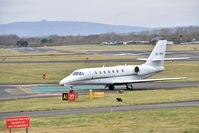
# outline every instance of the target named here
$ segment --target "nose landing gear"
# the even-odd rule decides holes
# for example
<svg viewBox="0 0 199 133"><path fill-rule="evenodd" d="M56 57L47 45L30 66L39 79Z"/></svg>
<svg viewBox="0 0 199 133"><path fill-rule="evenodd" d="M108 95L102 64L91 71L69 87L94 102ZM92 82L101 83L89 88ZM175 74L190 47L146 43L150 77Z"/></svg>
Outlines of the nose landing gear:
<svg viewBox="0 0 199 133"><path fill-rule="evenodd" d="M115 88L115 86L113 85L106 85L105 88L108 87L109 90L114 90Z"/></svg>

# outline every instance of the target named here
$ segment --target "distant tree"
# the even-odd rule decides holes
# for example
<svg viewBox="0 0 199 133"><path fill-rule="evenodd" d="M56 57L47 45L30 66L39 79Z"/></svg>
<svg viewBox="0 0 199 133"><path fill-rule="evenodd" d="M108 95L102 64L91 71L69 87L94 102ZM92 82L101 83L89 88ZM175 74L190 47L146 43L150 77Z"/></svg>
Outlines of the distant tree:
<svg viewBox="0 0 199 133"><path fill-rule="evenodd" d="M20 40L20 38L16 35L1 35L0 38L0 45L7 46L13 45L13 47L16 43L16 42Z"/></svg>
<svg viewBox="0 0 199 133"><path fill-rule="evenodd" d="M41 40L41 43L47 43L48 41L49 40L45 38Z"/></svg>
<svg viewBox="0 0 199 133"><path fill-rule="evenodd" d="M20 38L16 35L1 35L0 38L0 44L2 47L7 46L13 46L17 45L19 47L34 46L55 45L65 45L86 44L100 44L103 42L112 42L119 43L126 42L147 41L152 41L153 43L157 42L156 37L162 37L170 41L174 41L174 43L178 43L187 42L194 40L199 40L199 26L189 26L185 27L165 28L160 29L156 29L147 31L143 31L138 33L133 32L129 33L121 34L112 32L108 33L92 35L71 35L65 36L55 35L51 35L47 37L38 37ZM27 40L27 43L22 42Z"/></svg>
<svg viewBox="0 0 199 133"><path fill-rule="evenodd" d="M28 47L28 41L19 40L21 41L17 41L16 45L19 47Z"/></svg>

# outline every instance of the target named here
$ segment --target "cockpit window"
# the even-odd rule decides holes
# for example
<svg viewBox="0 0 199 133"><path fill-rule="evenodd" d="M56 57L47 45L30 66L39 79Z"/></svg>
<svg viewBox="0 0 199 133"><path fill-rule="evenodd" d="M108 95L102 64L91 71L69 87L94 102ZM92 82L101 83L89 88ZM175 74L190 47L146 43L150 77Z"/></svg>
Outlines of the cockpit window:
<svg viewBox="0 0 199 133"><path fill-rule="evenodd" d="M79 72L79 75L84 75L84 73L83 72Z"/></svg>
<svg viewBox="0 0 199 133"><path fill-rule="evenodd" d="M73 72L72 76L73 75L75 76L79 75L79 72Z"/></svg>
<svg viewBox="0 0 199 133"><path fill-rule="evenodd" d="M75 76L80 76L85 74L82 72L73 72L72 75Z"/></svg>

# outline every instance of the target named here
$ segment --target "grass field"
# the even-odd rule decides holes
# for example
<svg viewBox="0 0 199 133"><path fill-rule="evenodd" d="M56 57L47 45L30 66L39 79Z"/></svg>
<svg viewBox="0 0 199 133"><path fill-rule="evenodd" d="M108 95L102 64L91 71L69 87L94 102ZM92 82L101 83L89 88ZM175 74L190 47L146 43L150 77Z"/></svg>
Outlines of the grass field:
<svg viewBox="0 0 199 133"><path fill-rule="evenodd" d="M96 55L87 55L79 53L80 54L74 55L62 55L63 53L65 54L69 53L67 51L73 52L77 52L96 51L119 51L117 50L123 51L127 51L125 50L132 51L150 51L152 50L154 46L150 45L120 45L116 46L102 45L76 45L72 46L61 46L47 47L43 47L40 49L45 49L47 48L59 50L64 50L67 52L21 52L11 49L0 49L0 55L4 57L0 57L0 61L8 62L11 61L57 61L61 60L65 61L72 60L84 60L86 61L88 59L92 60L93 59L99 59L97 60L104 59L135 59L138 57L134 56L124 56ZM199 49L199 45L171 45L173 46L168 46L168 50L173 51L185 50L189 50L198 51ZM17 55L47 55L45 56L28 56L14 57L10 57L8 56L13 56ZM48 56L50 55L56 55L54 56Z"/></svg>
<svg viewBox="0 0 199 133"><path fill-rule="evenodd" d="M95 114L77 115L73 115L41 117L31 117L31 128L29 129L30 133L54 133L65 132L82 133L86 132L87 133L119 133L123 132L128 133L183 133L199 133L199 107L190 107L188 108L165 109L147 110L137 111L119 112L101 113ZM8 132L5 128L5 120L0 121L0 133ZM21 133L25 132L25 129L14 129L13 132L16 133Z"/></svg>
<svg viewBox="0 0 199 133"><path fill-rule="evenodd" d="M71 73L73 71L80 68L95 67L101 67L102 65L109 66L120 65L124 65L125 63L79 63L81 64L0 64L0 72L1 74L0 79L0 83L3 84L7 83L11 84L15 84L36 83L56 83L67 75ZM153 78L158 77L189 77L183 80L184 81L199 81L199 66L199 62L195 61L189 62L191 61L187 62L167 62L165 66L166 70L154 76ZM49 75L49 80L43 80L43 74L47 72ZM125 64L132 64L136 65L137 64L142 64L137 62L135 63L127 63Z"/></svg>
<svg viewBox="0 0 199 133"><path fill-rule="evenodd" d="M81 55L83 54L75 55L49 56L49 52L42 53L32 52L19 52L12 49L0 49L0 55L3 56L27 55L36 54L43 54L47 56L31 56L9 57L0 57L0 61L6 61L4 62L15 61L58 61L63 60L61 61L78 60L85 60L85 63L73 64L0 64L0 84L14 84L37 83L58 83L58 81L76 69L83 68L92 67L109 66L129 64L140 64L143 62L121 63L110 63L112 62L106 63L86 63L87 58L88 60L121 59L136 59L136 56L121 56L99 55ZM154 76L157 77L180 77L178 76L189 77L183 81L199 81L199 75L198 70L199 72L199 62L195 61L190 62L166 62L166 71ZM151 45L120 45L116 46L98 45L75 45L73 46L63 46L47 47L43 47L43 49L48 48L63 50L76 52L80 52L101 50L101 51L105 50L109 51L111 50L115 51L120 50L131 50L135 51L144 50L150 50L154 47ZM189 50L198 51L199 45L171 45L173 46L168 46L168 50L172 51L179 50ZM43 80L43 74L47 72L49 75L49 80ZM60 54L60 52L56 52L56 54Z"/></svg>
<svg viewBox="0 0 199 133"><path fill-rule="evenodd" d="M80 95L78 100L74 103L70 103L61 100L61 97L46 98L30 99L22 99L11 101L2 101L0 102L1 112L22 111L46 110L59 109L83 108L96 107L114 106L123 105L133 105L151 103L173 102L180 101L199 100L199 88L197 87L195 88L184 88L168 90L161 90L139 91L127 91L126 90L124 94L118 94L117 92L111 93L107 93L104 98L98 98L91 100L89 99L88 95ZM116 97L120 97L122 98L124 102L120 103L116 102Z"/></svg>
<svg viewBox="0 0 199 133"><path fill-rule="evenodd" d="M102 60L119 59L136 59L139 57L135 56L117 56L111 55L113 56L109 55L97 55L85 54L87 55L83 54L78 54L80 55L69 55L49 56L50 55L42 56L30 56L14 57L0 57L0 61L4 62L19 61L65 61L78 60L82 60L86 62L89 60Z"/></svg>
<svg viewBox="0 0 199 133"><path fill-rule="evenodd" d="M147 50L148 51L152 50L154 46L152 45L141 45L136 44L132 45L72 45L64 46L60 46L48 47L51 48L59 50L77 51L82 51L80 52L89 51L103 50L107 51L114 50L112 51L123 50L128 50L137 51L141 50L143 51ZM197 50L195 51L199 50L199 45L197 44L192 44L188 45L168 45L167 50L171 51L188 50Z"/></svg>

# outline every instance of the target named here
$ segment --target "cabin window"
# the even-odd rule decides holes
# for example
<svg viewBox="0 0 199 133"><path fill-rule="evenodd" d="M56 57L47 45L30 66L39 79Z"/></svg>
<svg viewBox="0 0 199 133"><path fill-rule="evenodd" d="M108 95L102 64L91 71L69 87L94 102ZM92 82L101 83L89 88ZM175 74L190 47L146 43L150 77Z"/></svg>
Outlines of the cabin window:
<svg viewBox="0 0 199 133"><path fill-rule="evenodd" d="M79 75L79 72L74 72L72 75L76 76Z"/></svg>
<svg viewBox="0 0 199 133"><path fill-rule="evenodd" d="M114 70L111 71L114 73Z"/></svg>
<svg viewBox="0 0 199 133"><path fill-rule="evenodd" d="M120 71L116 70L117 73Z"/></svg>
<svg viewBox="0 0 199 133"><path fill-rule="evenodd" d="M110 73L109 69L108 72L109 73Z"/></svg>
<svg viewBox="0 0 199 133"><path fill-rule="evenodd" d="M104 71L104 74L106 74L106 71Z"/></svg>
<svg viewBox="0 0 199 133"><path fill-rule="evenodd" d="M123 68L122 71L123 72L124 72Z"/></svg>
<svg viewBox="0 0 199 133"><path fill-rule="evenodd" d="M101 74L101 71L98 72Z"/></svg>
<svg viewBox="0 0 199 133"><path fill-rule="evenodd" d="M96 70L95 73L96 74L97 74Z"/></svg>

